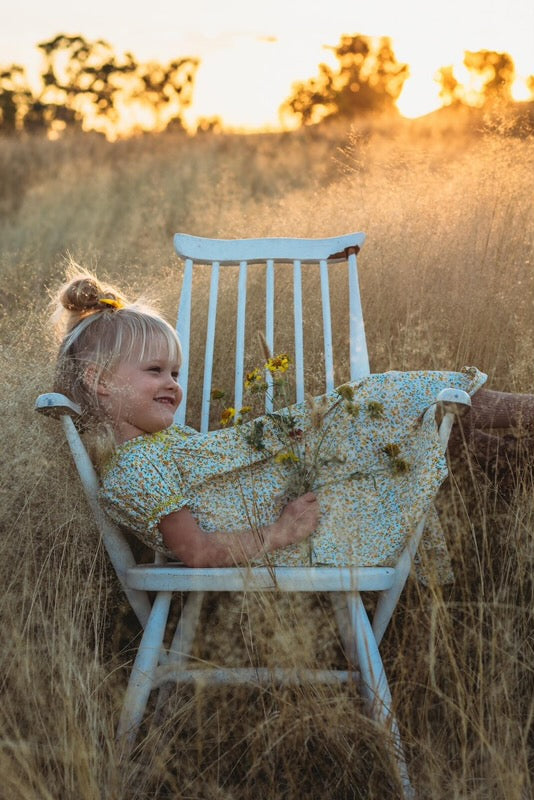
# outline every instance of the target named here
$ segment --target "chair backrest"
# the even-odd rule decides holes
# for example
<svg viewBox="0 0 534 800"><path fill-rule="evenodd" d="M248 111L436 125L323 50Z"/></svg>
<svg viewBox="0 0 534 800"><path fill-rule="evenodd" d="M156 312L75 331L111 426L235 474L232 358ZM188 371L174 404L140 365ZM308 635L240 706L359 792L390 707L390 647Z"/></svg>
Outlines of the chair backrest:
<svg viewBox="0 0 534 800"><path fill-rule="evenodd" d="M343 379L357 380L370 372L357 270L357 254L365 239L365 233L355 233L338 237L318 239L278 238L232 240L208 239L177 233L174 238L175 250L185 262L177 325L177 330L184 351L181 372L181 381L184 397L176 416L176 422L184 423L186 418L190 367L190 347L192 327L192 308L195 270L201 265L208 266L210 270L200 423L201 432L208 431L209 425L215 345L216 324L221 268L238 267L236 312L233 405L237 408L242 406L245 365L245 330L248 304L247 280L251 266L261 265L265 276L265 339L272 352L275 339L275 326L282 315L275 306L275 264L289 265L292 271L293 323L296 401L303 401L305 391L305 375L303 311L307 299L303 287L303 265L319 269L326 392L334 388L334 357L332 343L332 316L329 275L330 264L347 265L348 318L349 372ZM267 392L266 410L271 411L270 396ZM287 315L284 309L283 320L287 326ZM205 281L200 289L205 292Z"/></svg>

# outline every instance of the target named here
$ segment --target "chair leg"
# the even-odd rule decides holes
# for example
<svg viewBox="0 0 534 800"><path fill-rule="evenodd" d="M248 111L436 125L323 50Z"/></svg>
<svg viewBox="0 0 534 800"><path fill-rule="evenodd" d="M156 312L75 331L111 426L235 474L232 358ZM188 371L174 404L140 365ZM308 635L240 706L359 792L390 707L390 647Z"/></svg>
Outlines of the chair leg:
<svg viewBox="0 0 534 800"><path fill-rule="evenodd" d="M170 647L168 651L167 650L170 663L182 663L188 658L191 651L199 619L205 592L190 592L186 600Z"/></svg>
<svg viewBox="0 0 534 800"><path fill-rule="evenodd" d="M348 607L346 594L341 592L330 593L330 598L337 624L339 634L344 647L346 657L351 666L356 669L358 662L358 658L354 633Z"/></svg>
<svg viewBox="0 0 534 800"><path fill-rule="evenodd" d="M411 570L412 558L408 550L405 550L396 565L395 570L395 580L391 588L380 592L377 602L372 624L375 640L380 644L404 588L406 581Z"/></svg>
<svg viewBox="0 0 534 800"><path fill-rule="evenodd" d="M355 647L361 676L362 692L369 706L370 715L383 726L391 738L400 780L406 800L411 800L416 796L410 782L398 725L392 711L392 697L376 640L366 611L359 592L348 594L348 604L349 612L355 637Z"/></svg>
<svg viewBox="0 0 534 800"><path fill-rule="evenodd" d="M149 618L143 634L133 666L125 696L117 732L117 738L130 745L133 743L146 708L153 682L153 676L159 661L172 593L168 592L159 592L155 598Z"/></svg>
<svg viewBox="0 0 534 800"><path fill-rule="evenodd" d="M180 665L184 664L190 654L197 628L205 592L190 592L187 597L169 649L166 654L167 656L166 663ZM171 691L173 679L162 685L158 692L156 707L156 719L162 719L163 710Z"/></svg>
<svg viewBox="0 0 534 800"><path fill-rule="evenodd" d="M411 570L413 559L418 548L425 526L426 514L419 522L406 547L400 557L395 567L395 579L391 588L380 593L372 623L375 640L380 644L405 585Z"/></svg>

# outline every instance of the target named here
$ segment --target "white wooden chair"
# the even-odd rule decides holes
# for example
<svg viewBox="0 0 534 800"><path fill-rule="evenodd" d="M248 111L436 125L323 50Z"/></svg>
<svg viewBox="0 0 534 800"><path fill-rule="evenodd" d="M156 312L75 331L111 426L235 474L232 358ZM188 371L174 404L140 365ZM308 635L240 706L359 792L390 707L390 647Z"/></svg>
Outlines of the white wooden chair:
<svg viewBox="0 0 534 800"><path fill-rule="evenodd" d="M332 685L358 678L371 715L384 726L396 755L401 783L406 797L413 796L379 646L406 581L423 529L423 520L408 541L396 567L275 567L276 588L271 567L192 569L167 561L157 555L153 565L137 565L122 531L105 516L98 503L98 479L72 419L81 410L65 396L48 393L37 398L37 410L61 418L78 472L108 553L121 584L144 631L131 672L117 734L132 742L144 714L151 691L171 681L191 683L199 679L205 684L257 684L273 682L286 685L315 681ZM360 379L370 373L357 274L357 254L366 236L357 233L335 238L216 240L177 234L174 240L177 253L185 262L177 328L183 347L181 378L184 395L176 420L184 423L187 408L190 330L194 271L198 265L211 265L200 430L208 431L210 409L219 275L227 266L237 266L238 274L234 393L234 407L242 406L248 273L252 265L260 263L265 274L265 337L273 350L275 322L275 274L279 263L289 264L293 277L294 356L296 376L296 401L304 400L304 349L302 271L312 262L320 275L326 391L334 388L334 371L328 265L347 262L349 307L350 380ZM332 592L333 606L348 662L347 670L304 670L300 672L252 668L207 668L192 666L188 662L205 592L273 591L285 592ZM458 404L470 405L468 394L449 388L436 399L441 412L439 434L445 449ZM179 591L188 594L169 649L163 647L172 594ZM372 622L367 615L360 593L371 591L379 594ZM147 592L156 592L152 603Z"/></svg>

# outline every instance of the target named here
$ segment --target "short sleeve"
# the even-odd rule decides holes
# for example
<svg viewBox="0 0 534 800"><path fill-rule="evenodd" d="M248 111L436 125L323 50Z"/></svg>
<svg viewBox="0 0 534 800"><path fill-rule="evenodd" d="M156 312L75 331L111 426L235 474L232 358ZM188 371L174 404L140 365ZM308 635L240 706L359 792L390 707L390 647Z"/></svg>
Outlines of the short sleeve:
<svg viewBox="0 0 534 800"><path fill-rule="evenodd" d="M103 508L113 521L139 534L152 546L161 544L158 528L159 522L166 516L188 505L188 499L185 494L178 468L169 454L156 448L134 446L118 453L101 479L100 498Z"/></svg>

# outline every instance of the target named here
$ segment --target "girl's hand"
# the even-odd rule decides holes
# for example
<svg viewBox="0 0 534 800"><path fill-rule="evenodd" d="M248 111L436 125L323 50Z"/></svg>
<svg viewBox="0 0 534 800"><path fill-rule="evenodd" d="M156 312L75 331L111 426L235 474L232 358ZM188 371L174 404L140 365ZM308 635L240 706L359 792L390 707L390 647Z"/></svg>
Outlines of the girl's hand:
<svg viewBox="0 0 534 800"><path fill-rule="evenodd" d="M298 542L308 537L317 527L320 512L317 498L311 491L287 504L278 520L273 526L273 536L272 545L273 549L286 546L292 543Z"/></svg>
<svg viewBox="0 0 534 800"><path fill-rule="evenodd" d="M165 546L182 562L193 568L234 566L238 564L249 563L259 555L302 540L311 534L317 526L319 511L317 499L313 493L308 493L287 504L277 521L263 529L263 537L259 538L257 530L246 529L238 531L205 533L199 526L190 510L185 507L162 518L159 524Z"/></svg>

